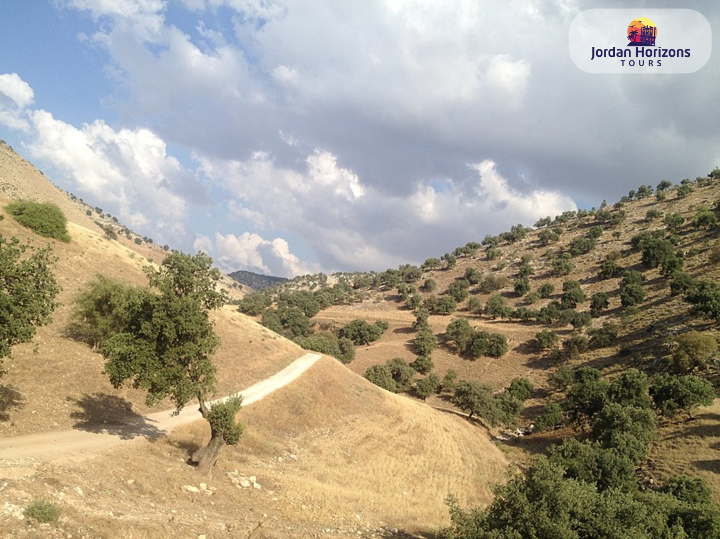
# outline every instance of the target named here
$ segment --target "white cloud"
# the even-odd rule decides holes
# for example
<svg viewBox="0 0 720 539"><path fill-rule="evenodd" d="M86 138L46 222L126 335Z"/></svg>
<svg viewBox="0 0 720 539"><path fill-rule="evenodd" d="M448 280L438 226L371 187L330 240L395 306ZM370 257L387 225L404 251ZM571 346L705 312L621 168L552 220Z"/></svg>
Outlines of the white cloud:
<svg viewBox="0 0 720 539"><path fill-rule="evenodd" d="M0 123L10 128L25 131L29 130L29 124L24 116L25 109L34 102L34 93L31 87L15 73L0 75Z"/></svg>
<svg viewBox="0 0 720 539"><path fill-rule="evenodd" d="M53 117L51 113L41 110L29 112L33 129L33 137L27 146L32 156L48 164L60 173L73 188L92 195L94 200L102 201L105 210L111 212L132 227L147 227L168 241L168 236L183 230L182 222L186 215L187 199L202 199L202 189L192 173L184 168L176 159L168 154L165 142L147 129L114 129L100 120L77 128Z"/></svg>
<svg viewBox="0 0 720 539"><path fill-rule="evenodd" d="M317 267L307 265L302 263L297 256L291 253L287 241L281 238L266 240L257 234L246 232L239 236L231 234L226 235L215 233L215 245L212 251L216 255L215 262L223 271L230 272L243 269L276 276L291 277L320 271ZM197 248L209 248L208 238L199 236L195 243Z"/></svg>

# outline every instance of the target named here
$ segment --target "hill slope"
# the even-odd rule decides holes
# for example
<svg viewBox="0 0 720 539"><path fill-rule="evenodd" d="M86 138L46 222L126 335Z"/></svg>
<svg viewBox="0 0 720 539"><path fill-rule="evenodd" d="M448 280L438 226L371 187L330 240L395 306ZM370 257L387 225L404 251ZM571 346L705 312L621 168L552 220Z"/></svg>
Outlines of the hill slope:
<svg viewBox="0 0 720 539"><path fill-rule="evenodd" d="M265 275L243 270L239 270L228 274L231 277L243 285L255 290L260 290L278 285L289 280L285 278Z"/></svg>

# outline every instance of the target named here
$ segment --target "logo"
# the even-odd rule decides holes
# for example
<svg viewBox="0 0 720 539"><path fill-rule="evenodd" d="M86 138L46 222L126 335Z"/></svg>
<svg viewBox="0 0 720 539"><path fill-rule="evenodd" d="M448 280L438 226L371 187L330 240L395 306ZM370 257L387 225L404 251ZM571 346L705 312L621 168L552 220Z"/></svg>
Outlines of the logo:
<svg viewBox="0 0 720 539"><path fill-rule="evenodd" d="M647 9L640 13L630 9L592 9L580 13L571 24L569 46L571 59L580 69L592 73L626 73L631 74L680 73L691 73L703 67L709 59L712 47L711 27L704 16L695 10L683 9Z"/></svg>
<svg viewBox="0 0 720 539"><path fill-rule="evenodd" d="M644 17L640 17L633 20L627 29L627 37L629 41L628 46L655 46L655 42L657 35L657 26L649 19Z"/></svg>

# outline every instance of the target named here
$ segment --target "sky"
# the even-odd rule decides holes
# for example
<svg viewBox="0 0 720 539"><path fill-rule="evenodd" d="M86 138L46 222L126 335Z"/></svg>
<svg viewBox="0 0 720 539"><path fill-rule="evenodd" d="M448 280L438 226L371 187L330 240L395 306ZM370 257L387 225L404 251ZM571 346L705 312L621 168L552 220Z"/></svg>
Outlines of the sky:
<svg viewBox="0 0 720 539"><path fill-rule="evenodd" d="M225 272L242 269L285 277L317 272L382 270L435 257L519 223L531 226L538 218L617 199L641 184L703 176L720 163L720 53L716 39L709 62L695 74L603 75L585 73L574 65L568 53L568 30L573 19L586 8L628 8L623 2L568 0L23 0L0 2L0 136L60 187L117 217L141 235L185 252L206 251ZM714 31L720 21L720 4L714 0L680 2L636 0L639 17L643 8L692 8L705 15Z"/></svg>

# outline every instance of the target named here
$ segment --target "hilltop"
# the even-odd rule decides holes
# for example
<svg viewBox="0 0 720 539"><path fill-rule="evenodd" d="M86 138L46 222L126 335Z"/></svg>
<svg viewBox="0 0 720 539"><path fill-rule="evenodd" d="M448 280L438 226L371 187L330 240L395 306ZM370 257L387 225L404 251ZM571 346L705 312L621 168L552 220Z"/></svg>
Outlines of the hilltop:
<svg viewBox="0 0 720 539"><path fill-rule="evenodd" d="M234 279L243 285L255 290L261 290L267 288L269 288L288 281L288 278L277 277L268 275L264 275L244 270L239 270L228 274L228 276Z"/></svg>

